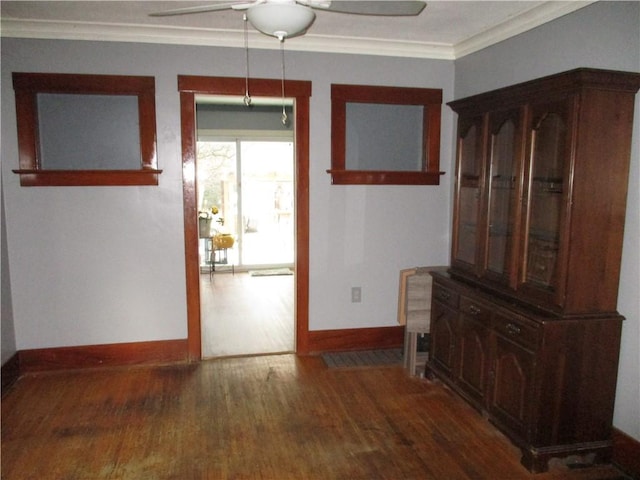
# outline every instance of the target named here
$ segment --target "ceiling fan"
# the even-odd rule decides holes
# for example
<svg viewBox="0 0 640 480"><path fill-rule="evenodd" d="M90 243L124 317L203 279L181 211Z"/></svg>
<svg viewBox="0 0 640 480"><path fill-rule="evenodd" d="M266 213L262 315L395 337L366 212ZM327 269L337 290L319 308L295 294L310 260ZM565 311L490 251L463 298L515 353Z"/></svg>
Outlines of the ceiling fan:
<svg viewBox="0 0 640 480"><path fill-rule="evenodd" d="M181 8L152 13L151 16L170 16L230 10L246 11L246 18L251 25L262 33L278 38L281 42L285 39L304 34L311 25L315 19L314 9L346 14L388 16L416 16L426 7L426 1L412 0L255 0L251 2L241 2L217 3L201 6Z"/></svg>

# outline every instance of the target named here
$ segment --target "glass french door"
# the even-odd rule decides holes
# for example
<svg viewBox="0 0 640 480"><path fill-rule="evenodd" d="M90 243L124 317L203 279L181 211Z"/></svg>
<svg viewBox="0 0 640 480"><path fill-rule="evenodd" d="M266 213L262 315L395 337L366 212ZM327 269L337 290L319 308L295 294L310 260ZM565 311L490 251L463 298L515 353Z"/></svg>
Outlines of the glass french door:
<svg viewBox="0 0 640 480"><path fill-rule="evenodd" d="M201 138L197 143L197 165L199 218L211 218L211 235L231 235L234 239L233 247L227 251L227 261L240 268L284 266L293 266L294 260L295 191L294 186L294 146L292 140L272 139L245 139L239 138L226 140ZM201 251L201 262L206 261L206 255Z"/></svg>

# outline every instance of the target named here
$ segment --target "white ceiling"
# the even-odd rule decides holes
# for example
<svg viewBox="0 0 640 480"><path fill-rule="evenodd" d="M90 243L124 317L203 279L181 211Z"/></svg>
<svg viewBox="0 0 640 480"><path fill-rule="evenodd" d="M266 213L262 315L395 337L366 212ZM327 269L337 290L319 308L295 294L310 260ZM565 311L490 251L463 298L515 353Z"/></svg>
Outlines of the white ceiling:
<svg viewBox="0 0 640 480"><path fill-rule="evenodd" d="M458 58L533 28L592 3L592 1L505 1L483 0L476 1L436 0L430 1L420 15L413 17L382 17L341 14L316 10L316 20L304 36L285 40L287 50L385 55L423 58L450 59ZM244 42L242 12L232 10L168 17L150 17L149 13L183 7L229 2L209 1L24 1L2 0L0 6L2 37L119 41L242 47ZM279 41L252 30L249 39L250 48L279 49Z"/></svg>

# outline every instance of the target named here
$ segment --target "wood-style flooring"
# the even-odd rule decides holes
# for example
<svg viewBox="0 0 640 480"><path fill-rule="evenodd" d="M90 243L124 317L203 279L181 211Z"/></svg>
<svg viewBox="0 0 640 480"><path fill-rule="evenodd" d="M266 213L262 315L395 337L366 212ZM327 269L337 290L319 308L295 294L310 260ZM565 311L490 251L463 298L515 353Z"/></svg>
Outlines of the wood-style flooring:
<svg viewBox="0 0 640 480"><path fill-rule="evenodd" d="M244 479L283 480L290 479L347 480L368 479L465 480L475 479L508 480L531 479L541 480L562 479L601 480L623 478L612 465L572 470L560 465L547 473L532 476L519 464L519 451L480 415L442 385L407 376L401 367L328 369L320 358L285 355L216 359L193 364L72 371L23 376L2 399L2 480L120 479Z"/></svg>
<svg viewBox="0 0 640 480"><path fill-rule="evenodd" d="M202 358L294 352L295 325L294 314L294 276L263 276L253 277L247 272L231 273L227 271L200 275Z"/></svg>

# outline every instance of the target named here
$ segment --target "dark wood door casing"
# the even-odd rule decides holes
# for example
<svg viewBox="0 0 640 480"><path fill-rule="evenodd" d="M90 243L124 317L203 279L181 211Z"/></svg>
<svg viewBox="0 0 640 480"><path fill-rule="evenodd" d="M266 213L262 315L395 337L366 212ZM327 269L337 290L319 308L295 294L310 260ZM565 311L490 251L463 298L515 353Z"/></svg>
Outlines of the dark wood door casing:
<svg viewBox="0 0 640 480"><path fill-rule="evenodd" d="M185 260L187 295L188 349L190 361L201 360L201 329L198 256L198 240L196 182L196 138L195 107L196 95L244 96L246 84L245 78L225 77L181 76L177 77L180 94L182 149L185 246ZM309 274L309 98L311 94L311 82L305 81L285 80L285 96L295 100L294 106L296 211L295 306L296 330L296 353L305 355L309 350L308 294ZM283 94L281 80L263 79L251 79L249 85L252 96L279 97Z"/></svg>

